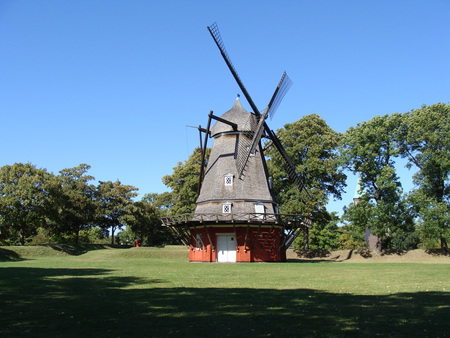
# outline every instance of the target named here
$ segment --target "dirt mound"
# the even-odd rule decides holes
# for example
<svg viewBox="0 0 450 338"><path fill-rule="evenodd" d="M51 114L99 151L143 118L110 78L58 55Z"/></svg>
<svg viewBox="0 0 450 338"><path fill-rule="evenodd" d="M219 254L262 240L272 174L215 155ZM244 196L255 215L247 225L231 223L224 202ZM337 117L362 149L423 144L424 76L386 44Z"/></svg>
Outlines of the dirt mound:
<svg viewBox="0 0 450 338"><path fill-rule="evenodd" d="M300 257L291 249L287 249L287 258L291 261L303 261L307 262L322 261L336 262L355 263L425 263L446 264L450 264L450 257L445 255L440 255L435 253L431 253L420 249L408 251L402 254L379 254L371 252L368 256L366 252L362 255L354 250L339 250L330 252L330 254L324 257L320 257L308 258Z"/></svg>

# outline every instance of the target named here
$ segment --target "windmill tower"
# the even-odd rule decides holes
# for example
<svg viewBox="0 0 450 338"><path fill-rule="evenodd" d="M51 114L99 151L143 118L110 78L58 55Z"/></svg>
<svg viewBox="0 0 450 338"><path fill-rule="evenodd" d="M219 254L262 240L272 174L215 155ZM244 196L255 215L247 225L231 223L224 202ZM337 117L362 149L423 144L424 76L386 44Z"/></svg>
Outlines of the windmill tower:
<svg viewBox="0 0 450 338"><path fill-rule="evenodd" d="M285 215L277 213L277 205L271 190L270 182L261 143L261 137L269 138L285 160L290 178L300 189L304 189L302 175L296 174L294 166L278 139L266 123L266 118L274 113L281 100L291 85L289 77L284 73L264 112L260 113L236 72L226 52L216 24L208 28L225 61L254 112L247 112L242 106L238 97L231 109L219 117L210 112L206 129L199 129L206 134L202 146L203 164L209 137L214 139L207 167L201 166L199 193L194 213L161 218L163 223L171 228L189 247L189 261L226 262L286 261L286 250L304 227L308 225L308 220L301 215ZM211 128L212 119L216 121Z"/></svg>

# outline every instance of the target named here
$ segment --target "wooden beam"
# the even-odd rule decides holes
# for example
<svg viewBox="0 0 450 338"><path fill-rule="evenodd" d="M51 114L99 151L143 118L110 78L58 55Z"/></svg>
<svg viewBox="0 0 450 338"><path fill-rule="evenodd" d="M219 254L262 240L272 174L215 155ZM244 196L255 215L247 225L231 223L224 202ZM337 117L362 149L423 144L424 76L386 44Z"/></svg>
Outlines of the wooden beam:
<svg viewBox="0 0 450 338"><path fill-rule="evenodd" d="M205 224L204 227L204 228L208 238L210 244L213 252L215 251L215 248L214 243L213 243L209 234L209 232Z"/></svg>

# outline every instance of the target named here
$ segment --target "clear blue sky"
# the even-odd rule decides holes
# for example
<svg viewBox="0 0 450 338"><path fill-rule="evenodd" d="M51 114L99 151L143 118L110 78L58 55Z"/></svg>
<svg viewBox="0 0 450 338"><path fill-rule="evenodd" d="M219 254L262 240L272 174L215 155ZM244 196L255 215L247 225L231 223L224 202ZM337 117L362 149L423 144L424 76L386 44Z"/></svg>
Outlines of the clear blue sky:
<svg viewBox="0 0 450 338"><path fill-rule="evenodd" d="M198 143L198 132L185 125L205 125L210 109L218 116L231 107L239 90L205 27L217 21L227 49L240 76L257 105L264 108L285 69L294 83L269 125L275 130L308 114L317 113L336 131L341 132L374 116L407 111L440 102L450 102L450 0L402 0L232 1L126 1L0 0L0 109L1 125L0 166L17 162L29 162L53 172L85 163L93 166L89 173L102 181L119 179L122 183L136 186L141 194L167 191L161 180L180 161L186 160ZM339 210L352 200L356 182L352 177L343 201L333 204L332 209ZM251 110L243 98L244 107Z"/></svg>

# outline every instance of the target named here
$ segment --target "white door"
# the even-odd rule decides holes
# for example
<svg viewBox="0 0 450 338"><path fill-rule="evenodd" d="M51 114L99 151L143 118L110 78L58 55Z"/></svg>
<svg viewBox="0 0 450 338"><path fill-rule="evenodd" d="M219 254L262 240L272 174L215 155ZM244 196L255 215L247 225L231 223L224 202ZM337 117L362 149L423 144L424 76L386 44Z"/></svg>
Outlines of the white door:
<svg viewBox="0 0 450 338"><path fill-rule="evenodd" d="M228 234L226 235L217 235L217 261L220 262L236 262L236 240L234 234Z"/></svg>

